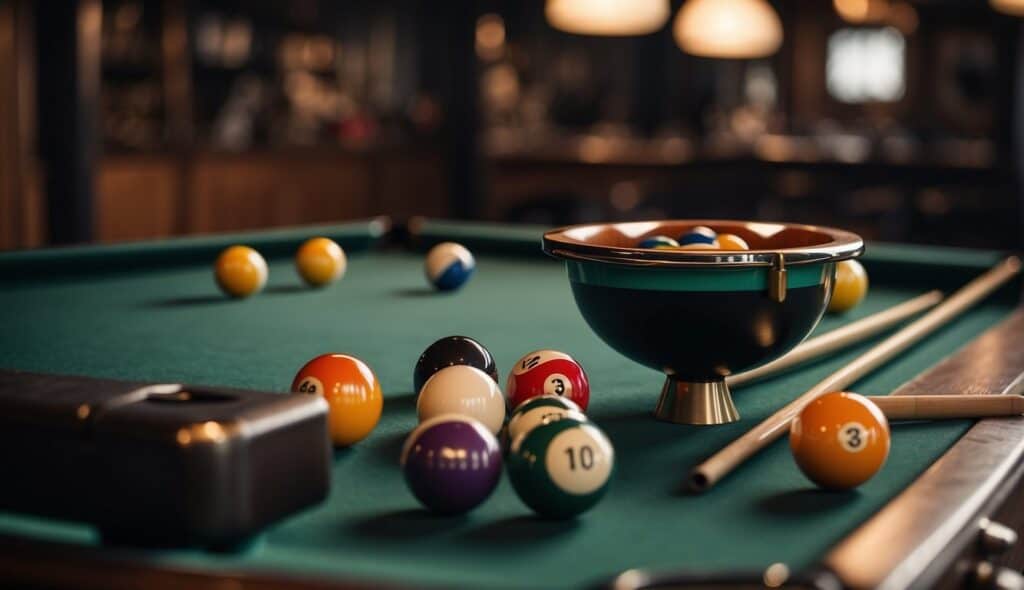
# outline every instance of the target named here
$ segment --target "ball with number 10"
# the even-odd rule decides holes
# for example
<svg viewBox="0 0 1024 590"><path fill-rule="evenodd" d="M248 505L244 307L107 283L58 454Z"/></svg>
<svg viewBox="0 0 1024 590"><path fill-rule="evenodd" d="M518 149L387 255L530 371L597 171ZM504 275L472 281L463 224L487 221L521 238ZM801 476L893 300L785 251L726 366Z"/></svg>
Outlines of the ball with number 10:
<svg viewBox="0 0 1024 590"><path fill-rule="evenodd" d="M582 513L594 506L606 493L614 469L614 450L607 436L595 425L580 417L567 416L556 420L549 420L516 437L511 446L508 458L508 471L513 488L522 501L539 515L550 518L569 518Z"/></svg>

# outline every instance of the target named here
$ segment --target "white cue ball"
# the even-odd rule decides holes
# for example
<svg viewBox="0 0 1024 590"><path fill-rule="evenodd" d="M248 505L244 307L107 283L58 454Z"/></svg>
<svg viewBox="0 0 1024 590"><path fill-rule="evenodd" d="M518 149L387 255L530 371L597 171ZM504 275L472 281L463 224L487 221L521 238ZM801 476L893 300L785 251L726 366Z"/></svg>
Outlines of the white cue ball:
<svg viewBox="0 0 1024 590"><path fill-rule="evenodd" d="M490 376L477 368L465 365L457 365L441 369L427 380L420 392L417 401L417 414L420 422L445 414L457 414L477 419L494 434L498 434L503 426L506 412L506 402L498 386Z"/></svg>

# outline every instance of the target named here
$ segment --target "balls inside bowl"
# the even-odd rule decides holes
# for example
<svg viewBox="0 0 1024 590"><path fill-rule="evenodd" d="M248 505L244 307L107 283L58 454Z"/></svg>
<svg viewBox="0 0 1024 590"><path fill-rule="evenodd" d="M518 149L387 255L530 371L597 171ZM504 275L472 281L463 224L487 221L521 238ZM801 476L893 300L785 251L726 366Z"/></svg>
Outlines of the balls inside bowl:
<svg viewBox="0 0 1024 590"><path fill-rule="evenodd" d="M675 220L671 221L592 224L560 229L544 234L544 251L566 261L571 287L582 316L599 337L624 356L668 375L655 413L658 418L679 423L718 424L739 419L724 378L775 360L805 339L819 321L831 296L836 262L864 252L861 238L843 230L808 225L714 220ZM695 226L707 226L717 232L739 235L752 248L745 251L662 249L637 249L636 244L654 235L679 236Z"/></svg>

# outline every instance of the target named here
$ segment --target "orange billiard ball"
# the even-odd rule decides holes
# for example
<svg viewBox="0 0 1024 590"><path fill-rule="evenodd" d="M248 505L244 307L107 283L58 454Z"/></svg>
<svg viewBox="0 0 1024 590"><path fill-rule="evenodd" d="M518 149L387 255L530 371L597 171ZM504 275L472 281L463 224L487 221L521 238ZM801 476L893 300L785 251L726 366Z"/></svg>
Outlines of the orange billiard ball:
<svg viewBox="0 0 1024 590"><path fill-rule="evenodd" d="M818 397L805 406L791 424L790 445L795 460L801 471L818 486L829 489L842 490L851 489L865 482L881 469L887 458L890 446L890 432L887 420L879 407L863 396L854 393L832 392Z"/></svg>
<svg viewBox="0 0 1024 590"><path fill-rule="evenodd" d="M844 312L858 305L866 297L869 282L867 273L863 266L856 260L844 260L836 263L836 274L834 290L827 309L831 312Z"/></svg>
<svg viewBox="0 0 1024 590"><path fill-rule="evenodd" d="M242 245L234 245L221 252L215 263L215 278L219 287L230 296L239 298L250 296L262 290L266 283L268 275L268 268L265 260L255 249Z"/></svg>
<svg viewBox="0 0 1024 590"><path fill-rule="evenodd" d="M338 446L349 446L367 437L378 423L382 413L383 397L380 383L371 369L362 361L350 355L332 353L318 356L304 365L295 377L290 388L293 392L324 396L329 406L329 428L333 442Z"/></svg>
<svg viewBox="0 0 1024 590"><path fill-rule="evenodd" d="M347 267L347 260L344 250L334 241L324 237L316 237L308 240L301 245L296 254L295 261L297 272L308 285L319 287L332 283L342 278Z"/></svg>
<svg viewBox="0 0 1024 590"><path fill-rule="evenodd" d="M729 250L744 251L751 249L745 240L739 236L734 234L718 234L717 239L720 250Z"/></svg>

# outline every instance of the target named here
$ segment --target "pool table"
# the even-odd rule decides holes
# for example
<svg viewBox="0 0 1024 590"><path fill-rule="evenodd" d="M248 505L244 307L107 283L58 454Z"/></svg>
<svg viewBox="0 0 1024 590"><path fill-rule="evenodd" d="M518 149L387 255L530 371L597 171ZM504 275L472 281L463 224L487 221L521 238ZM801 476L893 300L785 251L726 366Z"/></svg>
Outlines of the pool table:
<svg viewBox="0 0 1024 590"><path fill-rule="evenodd" d="M385 218L352 223L116 245L61 248L0 255L0 368L155 383L177 382L285 393L297 369L313 356L330 351L351 353L371 365L382 383L385 399L382 421L365 441L333 452L328 499L276 523L242 546L227 550L110 546L89 526L0 511L0 578L38 587L291 587L434 586L476 588L527 588L761 583L766 567L784 563L790 584L803 587L956 585L986 564L1017 563L1008 531L1023 519L1018 512L1024 418L894 423L891 454L881 473L853 492L818 491L797 469L784 442L774 444L703 495L683 491L687 470L872 345L878 338L734 392L742 420L723 426L686 426L655 421L651 415L663 376L629 361L605 346L587 327L576 308L563 265L539 252L542 228L423 220L393 228ZM506 477L486 503L464 517L436 517L419 506L405 485L397 462L403 440L416 423L413 366L429 343L451 333L473 336L493 352L503 376L515 360L530 350L549 347L570 353L586 367L592 385L589 416L609 435L617 452L616 471L607 496L591 511L567 522L537 519L517 498ZM887 395L962 348L976 346L933 373L927 388L943 386L970 393L1016 388L1013 372L1024 373L1020 283L1015 281L856 384L854 391ZM826 315L815 330L819 334L937 287L950 292L1000 260L1000 252L869 243L863 261L871 277L871 291L862 305L842 315ZM266 291L242 301L220 294L210 269L217 252L234 242L254 246L268 258L270 272ZM317 234L334 238L349 252L349 268L342 281L321 290L304 287L290 259L300 241ZM477 255L477 275L453 294L433 292L423 277L423 250L445 239L462 242ZM983 352L1016 342L1015 355L990 380ZM950 498L951 505L922 509L930 498Z"/></svg>

